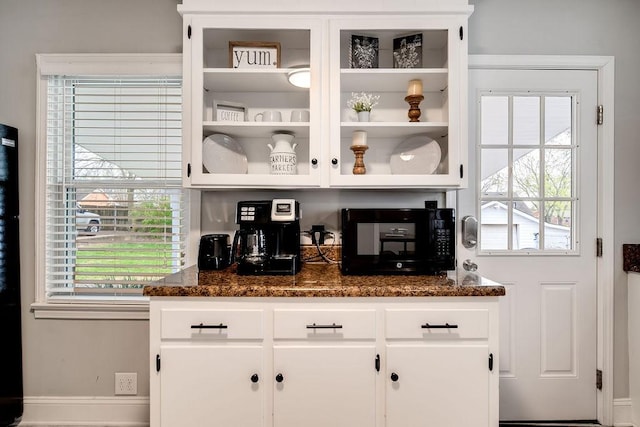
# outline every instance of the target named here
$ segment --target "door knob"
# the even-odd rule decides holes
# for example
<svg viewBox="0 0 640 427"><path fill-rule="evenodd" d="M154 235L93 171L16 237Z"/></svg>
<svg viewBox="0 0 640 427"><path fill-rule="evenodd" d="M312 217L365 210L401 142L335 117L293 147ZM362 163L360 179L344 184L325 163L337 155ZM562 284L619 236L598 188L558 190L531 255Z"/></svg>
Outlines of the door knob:
<svg viewBox="0 0 640 427"><path fill-rule="evenodd" d="M284 378L282 374L280 373L278 373L275 378L278 383L279 383L283 382Z"/></svg>
<svg viewBox="0 0 640 427"><path fill-rule="evenodd" d="M393 372L390 377L393 382L397 382L399 378L398 374L397 374L394 372Z"/></svg>
<svg viewBox="0 0 640 427"><path fill-rule="evenodd" d="M470 259L466 259L463 263L463 267L465 271L469 271L473 272L477 270L478 267L476 263L472 262Z"/></svg>
<svg viewBox="0 0 640 427"><path fill-rule="evenodd" d="M253 374L250 379L252 383L256 383L259 381L259 377L258 374Z"/></svg>

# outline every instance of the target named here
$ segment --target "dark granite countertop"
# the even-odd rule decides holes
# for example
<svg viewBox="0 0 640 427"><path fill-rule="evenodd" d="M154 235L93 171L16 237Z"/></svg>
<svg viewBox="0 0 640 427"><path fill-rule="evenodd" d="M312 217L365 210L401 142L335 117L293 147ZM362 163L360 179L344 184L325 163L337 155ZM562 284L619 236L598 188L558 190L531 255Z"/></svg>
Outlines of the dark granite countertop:
<svg viewBox="0 0 640 427"><path fill-rule="evenodd" d="M627 272L640 272L640 244L623 244L623 270Z"/></svg>
<svg viewBox="0 0 640 427"><path fill-rule="evenodd" d="M155 297L159 296L174 297L182 296L203 297L392 297L455 296L505 296L505 289L502 285L470 272L450 272L446 275L428 276L397 275L391 276L342 276L338 265L305 263L301 271L295 276L241 276L236 274L234 266L220 271L198 271L195 265L144 288L144 295Z"/></svg>

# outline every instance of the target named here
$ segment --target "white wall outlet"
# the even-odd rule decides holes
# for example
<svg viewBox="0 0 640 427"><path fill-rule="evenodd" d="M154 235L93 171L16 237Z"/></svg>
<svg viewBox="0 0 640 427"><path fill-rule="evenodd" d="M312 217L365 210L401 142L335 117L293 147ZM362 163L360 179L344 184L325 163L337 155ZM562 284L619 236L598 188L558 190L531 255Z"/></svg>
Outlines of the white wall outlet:
<svg viewBox="0 0 640 427"><path fill-rule="evenodd" d="M115 395L137 395L137 373L115 373Z"/></svg>

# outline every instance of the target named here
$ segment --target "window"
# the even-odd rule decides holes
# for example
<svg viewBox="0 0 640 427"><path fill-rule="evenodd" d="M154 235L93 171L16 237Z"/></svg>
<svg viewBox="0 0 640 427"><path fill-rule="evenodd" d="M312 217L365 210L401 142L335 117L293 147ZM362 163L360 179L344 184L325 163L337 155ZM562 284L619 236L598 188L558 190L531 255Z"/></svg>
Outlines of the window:
<svg viewBox="0 0 640 427"><path fill-rule="evenodd" d="M40 127L39 157L42 168L38 181L39 212L43 221L36 231L41 253L38 292L40 303L140 303L143 286L184 268L189 230L190 207L189 192L181 188L181 78L179 72L179 56L145 60L144 56L119 58L96 56L88 58L76 56L65 62L60 55L39 55L40 84L39 116L43 122Z"/></svg>
<svg viewBox="0 0 640 427"><path fill-rule="evenodd" d="M575 251L575 210L576 138L574 129L575 95L567 93L548 93L502 94L493 92L481 95L480 108L479 170L480 194L480 250L485 251L568 252Z"/></svg>

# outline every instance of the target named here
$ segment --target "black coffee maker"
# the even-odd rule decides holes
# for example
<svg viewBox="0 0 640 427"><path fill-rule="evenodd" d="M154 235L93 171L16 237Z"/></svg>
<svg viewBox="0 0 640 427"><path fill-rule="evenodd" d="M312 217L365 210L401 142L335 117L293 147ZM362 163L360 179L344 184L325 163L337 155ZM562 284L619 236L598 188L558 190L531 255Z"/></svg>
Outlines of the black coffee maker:
<svg viewBox="0 0 640 427"><path fill-rule="evenodd" d="M238 202L236 214L236 222L241 227L235 233L232 249L233 261L237 262L237 273L243 275L293 275L300 271L301 264L300 257L300 242L299 203L292 199L273 199L275 200L243 201Z"/></svg>

